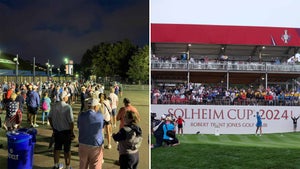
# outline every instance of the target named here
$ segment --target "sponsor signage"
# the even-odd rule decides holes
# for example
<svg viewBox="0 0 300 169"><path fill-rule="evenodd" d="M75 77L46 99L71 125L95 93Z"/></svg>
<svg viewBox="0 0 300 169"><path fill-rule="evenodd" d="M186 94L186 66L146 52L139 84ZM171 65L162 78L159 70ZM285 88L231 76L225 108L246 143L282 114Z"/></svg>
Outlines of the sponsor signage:
<svg viewBox="0 0 300 169"><path fill-rule="evenodd" d="M256 126L256 112L259 112L262 118L263 125L262 129L264 133L276 133L293 132L293 122L291 117L298 117L300 114L299 107L279 106L230 106L208 105L151 105L151 112L157 114L157 117L161 117L162 114L173 116L175 120L178 116L182 116L185 121L184 128L184 133L189 134L194 134L198 132L205 134L214 134L217 127L220 134L255 134Z"/></svg>

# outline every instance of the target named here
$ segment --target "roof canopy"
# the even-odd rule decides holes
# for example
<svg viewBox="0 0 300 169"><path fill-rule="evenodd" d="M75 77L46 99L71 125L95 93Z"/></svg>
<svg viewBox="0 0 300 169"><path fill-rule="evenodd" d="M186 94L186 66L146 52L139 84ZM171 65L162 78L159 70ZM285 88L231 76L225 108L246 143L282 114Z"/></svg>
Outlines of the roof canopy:
<svg viewBox="0 0 300 169"><path fill-rule="evenodd" d="M234 26L206 25L196 25L174 24L151 24L151 32L152 52L159 56L168 56L179 55L188 51L189 51L191 56L202 56L206 55L211 56L215 56L226 55L230 57L238 57L243 60L243 57L254 56L258 56L267 57L263 60L268 61L278 57L282 59L287 59L299 52L300 46L300 29L296 28L265 27Z"/></svg>
<svg viewBox="0 0 300 169"><path fill-rule="evenodd" d="M151 43L186 43L209 44L219 44L242 45L253 45L276 46L300 46L300 28L267 27L241 26L232 26L210 25L196 25L174 24L151 24Z"/></svg>

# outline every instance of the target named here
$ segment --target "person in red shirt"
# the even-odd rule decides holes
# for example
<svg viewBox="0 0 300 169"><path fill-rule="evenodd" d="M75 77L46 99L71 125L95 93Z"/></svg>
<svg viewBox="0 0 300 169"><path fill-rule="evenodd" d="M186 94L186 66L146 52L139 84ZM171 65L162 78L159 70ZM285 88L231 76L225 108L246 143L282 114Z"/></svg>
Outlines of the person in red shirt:
<svg viewBox="0 0 300 169"><path fill-rule="evenodd" d="M183 135L183 125L185 121L184 120L181 116L178 116L178 117L176 121L178 128L178 136L179 134Z"/></svg>
<svg viewBox="0 0 300 169"><path fill-rule="evenodd" d="M124 118L126 111L130 111L134 112L137 118L138 123L140 120L140 115L137 109L133 106L131 104L130 100L128 98L124 98L123 100L124 106L120 108L120 109L116 117L116 120L119 121L120 121L119 128L119 129L123 128L125 123Z"/></svg>

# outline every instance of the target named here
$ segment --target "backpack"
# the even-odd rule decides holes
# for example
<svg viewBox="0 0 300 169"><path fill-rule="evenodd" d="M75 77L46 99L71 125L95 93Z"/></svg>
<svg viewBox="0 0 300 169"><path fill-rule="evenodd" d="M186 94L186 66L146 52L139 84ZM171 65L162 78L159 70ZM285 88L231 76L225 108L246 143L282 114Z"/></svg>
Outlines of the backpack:
<svg viewBox="0 0 300 169"><path fill-rule="evenodd" d="M42 107L41 105L42 110L48 110L48 105L46 101L44 100L42 103Z"/></svg>
<svg viewBox="0 0 300 169"><path fill-rule="evenodd" d="M135 131L131 128L127 126L125 126L123 127L126 132L126 147L127 149L136 150L141 146L142 140L143 139L141 135L137 135Z"/></svg>

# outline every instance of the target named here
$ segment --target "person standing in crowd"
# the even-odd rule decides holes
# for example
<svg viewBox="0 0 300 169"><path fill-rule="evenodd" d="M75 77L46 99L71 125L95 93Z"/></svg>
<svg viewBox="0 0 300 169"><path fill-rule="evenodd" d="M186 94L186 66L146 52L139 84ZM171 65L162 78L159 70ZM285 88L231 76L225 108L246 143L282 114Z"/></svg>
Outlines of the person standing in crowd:
<svg viewBox="0 0 300 169"><path fill-rule="evenodd" d="M116 127L117 116L116 118L117 109L118 102L118 100L119 102L118 97L115 93L115 89L116 88L112 87L111 86L110 91L109 97L111 100L112 116L112 126L115 127Z"/></svg>
<svg viewBox="0 0 300 169"><path fill-rule="evenodd" d="M119 87L117 83L118 82L115 82L114 87L114 92L118 97L119 93Z"/></svg>
<svg viewBox="0 0 300 169"><path fill-rule="evenodd" d="M106 95L105 93L100 93L99 96L101 105L103 108L104 125L104 129L106 134L107 142L107 146L106 144L105 148L110 149L111 149L112 145L111 147L111 136L112 132L111 123L111 112L112 110L110 106L109 100L107 100Z"/></svg>
<svg viewBox="0 0 300 169"><path fill-rule="evenodd" d="M32 127L38 127L38 124L36 123L36 119L38 111L38 110L40 103L40 98L38 93L36 92L37 86L34 86L30 85L29 88L29 92L28 90L26 101L29 114L29 122Z"/></svg>
<svg viewBox="0 0 300 169"><path fill-rule="evenodd" d="M181 116L178 116L178 118L176 120L177 125L178 129L178 136L179 134L183 135L183 125L185 121L184 120Z"/></svg>
<svg viewBox="0 0 300 169"><path fill-rule="evenodd" d="M71 150L70 152L71 145L71 141L75 138L74 131L74 119L72 107L68 104L67 105L68 99L68 95L66 92L62 92L60 96L61 100L61 101L54 103L52 107L48 116L49 121L53 131L55 140L54 147L54 165L53 169L58 169L62 167L62 164L59 163L60 153L62 149L63 146L64 148L64 157L65 161L66 169L70 169L71 157Z"/></svg>
<svg viewBox="0 0 300 169"><path fill-rule="evenodd" d="M55 86L52 82L49 86L48 91L48 96L51 100L51 102L55 102L54 99L55 94L54 96L55 89Z"/></svg>
<svg viewBox="0 0 300 169"><path fill-rule="evenodd" d="M74 83L74 87L75 91L74 89L75 93L75 98L74 99L76 103L78 100L79 95L80 91L79 93L79 87L78 82L76 82Z"/></svg>
<svg viewBox="0 0 300 169"><path fill-rule="evenodd" d="M48 91L46 91L43 93L43 97L41 101L42 117L42 123L44 126L45 122L45 118L46 116L47 124L48 125L50 124L48 120L48 115L50 111L51 105L51 100L48 96L49 92L48 94Z"/></svg>
<svg viewBox="0 0 300 169"><path fill-rule="evenodd" d="M100 84L99 85L99 91L100 93L104 93L104 86Z"/></svg>
<svg viewBox="0 0 300 169"><path fill-rule="evenodd" d="M94 88L93 97L100 98L99 95L100 97L99 93L100 94L98 86L95 86Z"/></svg>
<svg viewBox="0 0 300 169"><path fill-rule="evenodd" d="M120 169L137 169L137 168L139 161L139 155L138 148L140 147L142 139L142 131L140 127L138 125L138 117L137 117L135 112L131 111L126 111L124 117L125 125L120 129L118 133L114 133L112 137L116 141L120 143L118 143L119 159Z"/></svg>
<svg viewBox="0 0 300 169"><path fill-rule="evenodd" d="M165 119L166 117L167 116L163 115L161 116L161 120L157 120L153 127L152 132L154 135L156 142L155 144L150 147L153 148L161 147L163 143L163 138L164 134L163 127L165 123Z"/></svg>
<svg viewBox="0 0 300 169"><path fill-rule="evenodd" d="M140 121L140 117L139 113L135 107L131 105L130 100L128 98L124 98L123 101L124 107L121 107L116 118L119 122L120 120L119 129L120 129L124 126L125 120L124 122L124 118L126 111L131 111L135 113L137 118L138 122Z"/></svg>
<svg viewBox="0 0 300 169"><path fill-rule="evenodd" d="M19 104L19 108L22 114L24 112L23 108L25 101L25 100L22 94L21 95L21 90L17 90L16 88L16 95L17 93L16 102L20 103Z"/></svg>
<svg viewBox="0 0 300 169"><path fill-rule="evenodd" d="M15 101L17 97L17 94L13 93L12 93L6 105L6 115L4 125L3 125L6 130L13 130L19 127L20 122L17 121L17 112L19 109L19 103Z"/></svg>
<svg viewBox="0 0 300 169"><path fill-rule="evenodd" d="M296 119L295 115L294 117L291 117L291 118L293 122L294 133L295 131L296 133L297 127L297 120L298 120L300 116L299 115Z"/></svg>
<svg viewBox="0 0 300 169"><path fill-rule="evenodd" d="M258 132L258 129L261 137L262 134L262 123L261 114L260 116L258 111L256 114L257 121L256 126L256 136Z"/></svg>
<svg viewBox="0 0 300 169"><path fill-rule="evenodd" d="M119 85L119 96L122 97L123 93L122 85Z"/></svg>
<svg viewBox="0 0 300 169"><path fill-rule="evenodd" d="M179 142L175 135L176 132L174 124L172 123L172 119L169 115L165 120L165 124L163 126L164 136L163 134L163 139L167 146L174 146L179 144ZM167 131L171 130L174 134L174 136L171 136L173 137L167 135Z"/></svg>
<svg viewBox="0 0 300 169"><path fill-rule="evenodd" d="M87 87L83 86L81 88L80 98L81 104L80 112L82 112L84 110L85 104L85 100L87 97L86 88Z"/></svg>
<svg viewBox="0 0 300 169"><path fill-rule="evenodd" d="M61 101L60 96L62 92L62 90L60 86L61 85L57 85L55 88L55 89L53 93L54 98L54 102L58 102Z"/></svg>
<svg viewBox="0 0 300 169"><path fill-rule="evenodd" d="M102 133L102 129L104 119L103 118L102 113L98 110L100 109L100 105L99 100L95 98L91 98L88 102L88 110L79 114L78 119L77 125L79 130L79 135L78 139L79 143L78 154L79 152L80 165L79 169L101 169L102 167L103 155L103 148L102 146L104 141Z"/></svg>

